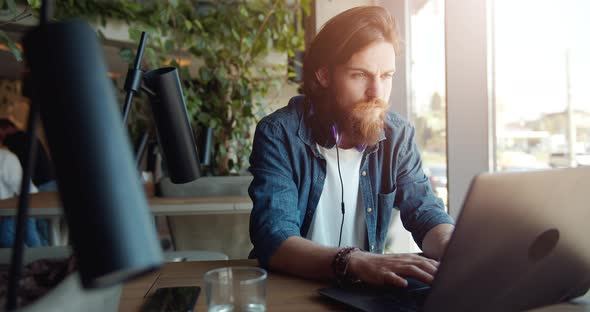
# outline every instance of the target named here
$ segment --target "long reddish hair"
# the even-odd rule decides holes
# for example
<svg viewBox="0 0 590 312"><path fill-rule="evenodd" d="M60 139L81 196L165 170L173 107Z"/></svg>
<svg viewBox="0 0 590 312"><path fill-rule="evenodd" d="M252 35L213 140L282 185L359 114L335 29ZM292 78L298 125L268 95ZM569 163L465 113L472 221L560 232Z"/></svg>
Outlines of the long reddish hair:
<svg viewBox="0 0 590 312"><path fill-rule="evenodd" d="M346 63L352 55L368 45L375 42L383 41L391 43L397 52L398 48L398 39L396 23L393 18L385 8L377 6L363 6L353 8L338 14L327 22L313 40L306 52L303 65L304 76L303 80L304 84L303 89L306 96L313 101L320 101L326 91L319 82L315 74L319 69L326 66L330 69L337 65Z"/></svg>

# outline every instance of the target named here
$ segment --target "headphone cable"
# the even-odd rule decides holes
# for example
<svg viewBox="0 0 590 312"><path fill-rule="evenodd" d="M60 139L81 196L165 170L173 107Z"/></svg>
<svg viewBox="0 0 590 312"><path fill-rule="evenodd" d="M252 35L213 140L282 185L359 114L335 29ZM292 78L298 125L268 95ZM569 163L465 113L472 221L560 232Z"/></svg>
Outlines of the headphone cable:
<svg viewBox="0 0 590 312"><path fill-rule="evenodd" d="M343 182L341 172L339 158L339 151L338 144L336 144L337 164L338 171L341 187L341 205L342 217L340 229L338 247L340 247L341 243L343 227L345 213L344 194Z"/></svg>

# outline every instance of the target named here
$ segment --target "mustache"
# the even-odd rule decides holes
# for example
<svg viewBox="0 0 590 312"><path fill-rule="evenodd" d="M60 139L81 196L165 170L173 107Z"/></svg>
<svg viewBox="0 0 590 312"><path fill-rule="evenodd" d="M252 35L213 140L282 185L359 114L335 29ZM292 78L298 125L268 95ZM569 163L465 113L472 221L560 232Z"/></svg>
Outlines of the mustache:
<svg viewBox="0 0 590 312"><path fill-rule="evenodd" d="M371 113L374 115L368 117L376 117L375 115L382 114L389 108L389 104L380 99L375 99L369 101L359 102L354 105L351 111L352 114L364 114Z"/></svg>

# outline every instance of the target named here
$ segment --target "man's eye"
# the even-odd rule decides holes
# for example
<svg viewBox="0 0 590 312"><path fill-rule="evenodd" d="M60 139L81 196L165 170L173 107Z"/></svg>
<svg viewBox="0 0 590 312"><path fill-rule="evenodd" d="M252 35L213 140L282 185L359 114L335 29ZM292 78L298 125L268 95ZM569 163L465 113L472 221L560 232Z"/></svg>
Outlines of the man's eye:
<svg viewBox="0 0 590 312"><path fill-rule="evenodd" d="M382 79L389 79L393 77L393 73L387 73L382 75Z"/></svg>
<svg viewBox="0 0 590 312"><path fill-rule="evenodd" d="M366 74L364 73L355 73L351 76L353 76L353 78L365 78L366 76Z"/></svg>

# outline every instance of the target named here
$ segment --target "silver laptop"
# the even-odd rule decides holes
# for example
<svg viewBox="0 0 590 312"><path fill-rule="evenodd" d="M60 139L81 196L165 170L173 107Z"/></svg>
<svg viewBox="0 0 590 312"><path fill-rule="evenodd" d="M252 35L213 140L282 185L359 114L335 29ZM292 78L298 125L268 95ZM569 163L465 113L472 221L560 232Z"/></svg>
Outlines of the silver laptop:
<svg viewBox="0 0 590 312"><path fill-rule="evenodd" d="M474 178L460 214L455 231L439 267L431 288L422 300L412 300L416 310L433 311L518 311L569 300L582 295L590 289L590 166L578 168L524 172L482 174ZM413 310L412 306L404 307L399 301L385 300L381 297L391 295L379 290L379 295L370 295L365 291L360 291L356 289L322 290L323 294L366 311L382 311ZM398 292L396 296L414 297ZM339 292L337 299L332 295Z"/></svg>

